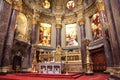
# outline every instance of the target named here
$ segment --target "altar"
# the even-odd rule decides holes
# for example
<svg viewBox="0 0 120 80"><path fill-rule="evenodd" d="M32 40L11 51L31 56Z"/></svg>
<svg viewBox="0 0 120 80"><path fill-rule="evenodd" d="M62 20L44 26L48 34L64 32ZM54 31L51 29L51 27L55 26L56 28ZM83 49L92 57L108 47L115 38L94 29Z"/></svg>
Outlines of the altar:
<svg viewBox="0 0 120 80"><path fill-rule="evenodd" d="M38 64L39 68L38 66L39 70L39 73L48 74L61 74L61 73L64 68L64 63L60 62L46 62L44 63L40 63Z"/></svg>

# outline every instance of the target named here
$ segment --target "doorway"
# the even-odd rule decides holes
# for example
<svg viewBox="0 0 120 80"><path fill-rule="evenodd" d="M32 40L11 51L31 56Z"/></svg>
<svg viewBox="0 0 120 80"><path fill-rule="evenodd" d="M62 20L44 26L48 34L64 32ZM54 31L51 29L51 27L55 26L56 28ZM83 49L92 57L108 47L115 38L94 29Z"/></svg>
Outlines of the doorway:
<svg viewBox="0 0 120 80"><path fill-rule="evenodd" d="M106 70L107 64L106 66L106 61L105 56L104 47L99 48L94 50L89 51L91 52L91 56L93 63L93 71L96 72L102 72Z"/></svg>

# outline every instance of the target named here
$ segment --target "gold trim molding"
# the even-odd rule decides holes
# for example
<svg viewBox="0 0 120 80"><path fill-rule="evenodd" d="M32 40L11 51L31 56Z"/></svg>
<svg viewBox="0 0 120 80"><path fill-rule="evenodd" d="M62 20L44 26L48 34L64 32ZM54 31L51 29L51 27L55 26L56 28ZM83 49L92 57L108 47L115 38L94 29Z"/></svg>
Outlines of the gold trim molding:
<svg viewBox="0 0 120 80"><path fill-rule="evenodd" d="M104 11L104 5L102 1L101 2L97 2L97 7L99 11Z"/></svg>

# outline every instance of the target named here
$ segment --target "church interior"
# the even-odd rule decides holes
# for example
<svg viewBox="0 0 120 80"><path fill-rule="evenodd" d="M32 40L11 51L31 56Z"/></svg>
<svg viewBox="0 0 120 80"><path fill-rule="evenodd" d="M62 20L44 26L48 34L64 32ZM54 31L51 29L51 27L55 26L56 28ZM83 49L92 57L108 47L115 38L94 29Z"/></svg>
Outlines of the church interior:
<svg viewBox="0 0 120 80"><path fill-rule="evenodd" d="M119 29L120 23L120 0L0 0L0 79L5 80L10 80L6 78L7 74L15 74L19 76L26 75L32 76L33 75L42 77L40 80L47 80L46 76L50 78L53 78L49 80L58 80L52 77L58 76L59 78L63 77L66 79L58 79L61 80L116 80L120 80L120 27ZM85 79L79 78L87 75L91 76L95 76L96 74L100 74L108 77L101 79L89 79ZM24 79L13 79L22 80L26 79L24 76ZM33 80L38 80L37 78Z"/></svg>

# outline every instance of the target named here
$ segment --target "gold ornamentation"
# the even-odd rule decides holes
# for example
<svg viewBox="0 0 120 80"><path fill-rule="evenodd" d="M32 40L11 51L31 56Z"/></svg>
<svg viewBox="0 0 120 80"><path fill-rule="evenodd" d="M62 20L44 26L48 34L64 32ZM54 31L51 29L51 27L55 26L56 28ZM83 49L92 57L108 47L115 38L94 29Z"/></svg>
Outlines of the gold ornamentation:
<svg viewBox="0 0 120 80"><path fill-rule="evenodd" d="M29 40L28 36L24 35L19 33L17 36L17 38L23 40L27 42L29 42Z"/></svg>
<svg viewBox="0 0 120 80"><path fill-rule="evenodd" d="M97 6L98 10L100 11L104 11L104 5L102 1L98 1Z"/></svg>
<svg viewBox="0 0 120 80"><path fill-rule="evenodd" d="M71 16L73 17L67 17L64 19L64 23L67 24L75 23L77 19L75 16Z"/></svg>
<svg viewBox="0 0 120 80"><path fill-rule="evenodd" d="M62 28L62 25L60 24L56 24L56 28Z"/></svg>
<svg viewBox="0 0 120 80"><path fill-rule="evenodd" d="M12 2L13 8L14 9L15 9L19 11L22 11L22 0L15 0Z"/></svg>
<svg viewBox="0 0 120 80"><path fill-rule="evenodd" d="M32 18L32 24L37 24L37 22L36 18Z"/></svg>
<svg viewBox="0 0 120 80"><path fill-rule="evenodd" d="M85 15L89 17L96 13L98 10L98 6L97 8L95 4L93 5L89 8L85 10Z"/></svg>
<svg viewBox="0 0 120 80"><path fill-rule="evenodd" d="M83 18L79 20L79 24L81 25L85 24L85 22Z"/></svg>
<svg viewBox="0 0 120 80"><path fill-rule="evenodd" d="M15 9L19 11L23 10L22 9L22 0L6 0L6 2L7 2L13 6L13 9Z"/></svg>
<svg viewBox="0 0 120 80"><path fill-rule="evenodd" d="M34 58L33 56L32 67L32 72L37 72L37 66L36 53L36 47L34 46L32 46L33 52L33 54Z"/></svg>
<svg viewBox="0 0 120 80"><path fill-rule="evenodd" d="M6 0L6 2L9 2L7 3L12 4L12 1L14 0Z"/></svg>

